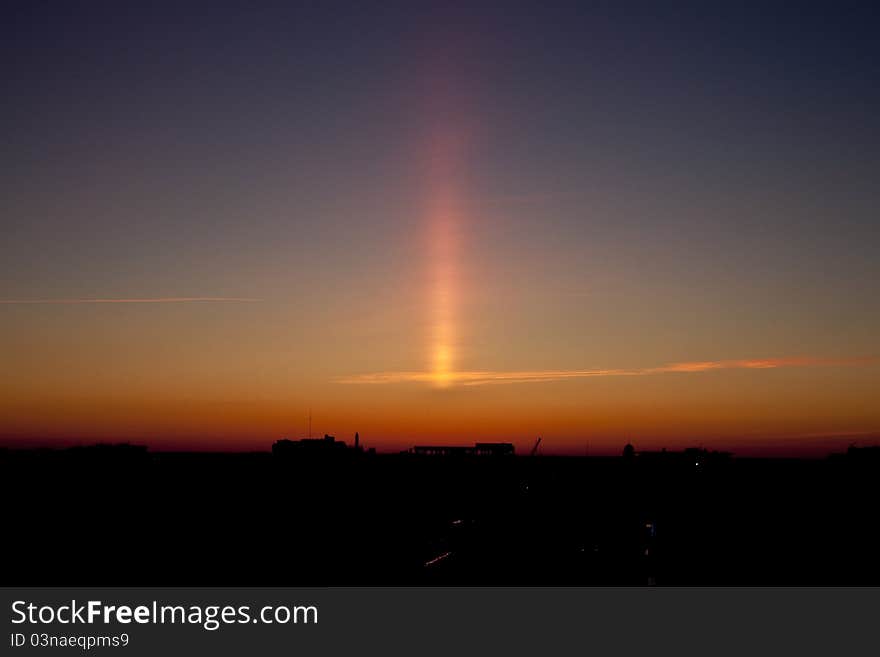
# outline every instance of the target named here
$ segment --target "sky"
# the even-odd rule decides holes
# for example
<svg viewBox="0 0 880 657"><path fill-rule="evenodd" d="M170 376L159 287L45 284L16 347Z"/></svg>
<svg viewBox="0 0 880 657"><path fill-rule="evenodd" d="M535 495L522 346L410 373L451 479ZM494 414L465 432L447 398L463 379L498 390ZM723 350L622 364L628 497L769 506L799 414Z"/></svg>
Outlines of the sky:
<svg viewBox="0 0 880 657"><path fill-rule="evenodd" d="M699 445L749 454L810 455L880 441L880 257L880 110L878 13L871 3L503 3L351 3L74 3L5 2L0 23L0 62L4 91L0 161L0 443L19 446L131 440L159 449L267 449L273 440L314 432L393 451L417 444L506 440L527 451L539 435L546 453L617 453L628 440L641 449Z"/></svg>

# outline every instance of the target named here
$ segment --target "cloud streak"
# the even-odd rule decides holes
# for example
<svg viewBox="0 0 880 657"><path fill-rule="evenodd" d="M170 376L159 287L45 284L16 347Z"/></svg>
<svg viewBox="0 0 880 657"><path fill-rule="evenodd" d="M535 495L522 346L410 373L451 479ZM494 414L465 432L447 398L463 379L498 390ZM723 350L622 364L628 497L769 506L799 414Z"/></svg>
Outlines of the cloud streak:
<svg viewBox="0 0 880 657"><path fill-rule="evenodd" d="M152 298L83 298L55 299L0 299L0 304L5 305L70 305L93 304L152 304L185 303L229 302L240 303L249 303L261 301L261 299L245 297L156 297Z"/></svg>
<svg viewBox="0 0 880 657"><path fill-rule="evenodd" d="M781 358L734 360L700 361L672 363L652 368L513 371L466 371L445 373L443 380L445 384L468 386L547 382L600 377L647 376L665 374L692 374L723 370L760 370L799 367L842 366L868 365L880 361L877 357L863 357L836 359L813 357L785 357ZM369 385L412 383L438 383L437 375L432 372L403 371L364 374L338 378L337 383Z"/></svg>

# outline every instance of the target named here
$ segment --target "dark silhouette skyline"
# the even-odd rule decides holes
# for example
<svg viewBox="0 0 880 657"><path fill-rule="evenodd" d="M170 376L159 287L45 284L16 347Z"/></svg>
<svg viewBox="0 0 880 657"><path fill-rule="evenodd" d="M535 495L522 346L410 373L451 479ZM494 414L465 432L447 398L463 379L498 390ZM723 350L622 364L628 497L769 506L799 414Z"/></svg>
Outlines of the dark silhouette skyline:
<svg viewBox="0 0 880 657"><path fill-rule="evenodd" d="M821 459L753 459L702 449L643 451L628 445L615 457L515 456L504 443L462 449L451 445L384 455L328 437L277 441L271 451L247 453L159 453L134 445L99 445L59 450L1 450L0 471L5 499L10 500L8 521L18 537L7 545L8 584L173 585L410 585L418 584L655 585L863 585L880 583L880 566L872 549L880 535L875 489L880 447L854 447ZM59 548L58 532L69 536Z"/></svg>

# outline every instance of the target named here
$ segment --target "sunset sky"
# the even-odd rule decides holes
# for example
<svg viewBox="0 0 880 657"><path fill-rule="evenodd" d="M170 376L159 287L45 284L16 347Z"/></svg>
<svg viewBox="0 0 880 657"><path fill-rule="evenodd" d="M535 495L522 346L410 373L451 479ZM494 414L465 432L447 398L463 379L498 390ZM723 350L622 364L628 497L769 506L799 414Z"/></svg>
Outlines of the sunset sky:
<svg viewBox="0 0 880 657"><path fill-rule="evenodd" d="M630 439L639 448L703 445L748 453L812 454L880 441L880 46L877 10L838 3L719 8L715 3L542 3L448 7L411 2L295 7L295 3L41 3L7 2L0 25L0 67L4 80L0 192L0 442L14 446L133 440L160 449L266 449L277 437L305 437L311 408L313 431L394 451L417 443L507 440L526 451L540 434L547 453L612 453Z"/></svg>

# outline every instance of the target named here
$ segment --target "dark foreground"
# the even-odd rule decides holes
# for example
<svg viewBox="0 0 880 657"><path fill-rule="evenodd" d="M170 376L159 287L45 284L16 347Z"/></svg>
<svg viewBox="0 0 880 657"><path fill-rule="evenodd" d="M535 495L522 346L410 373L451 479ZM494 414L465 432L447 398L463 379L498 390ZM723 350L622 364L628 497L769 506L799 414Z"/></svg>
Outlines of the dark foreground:
<svg viewBox="0 0 880 657"><path fill-rule="evenodd" d="M547 585L785 585L880 584L878 486L877 458L846 456L815 461L694 458L680 454L650 458L456 457L346 453L336 457L282 458L268 454L154 454L131 448L0 452L4 508L5 585L293 585L297 586L454 584Z"/></svg>

